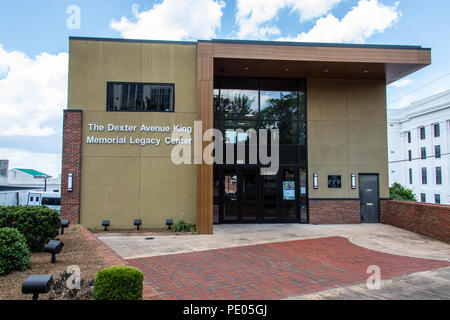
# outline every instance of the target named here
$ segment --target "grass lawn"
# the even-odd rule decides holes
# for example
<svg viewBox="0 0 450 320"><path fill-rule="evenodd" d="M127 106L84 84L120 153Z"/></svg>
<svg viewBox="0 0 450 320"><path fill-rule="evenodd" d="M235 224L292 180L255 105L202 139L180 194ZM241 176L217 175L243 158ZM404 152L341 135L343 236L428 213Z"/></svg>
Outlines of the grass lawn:
<svg viewBox="0 0 450 320"><path fill-rule="evenodd" d="M92 290L90 282L95 279L97 272L108 266L97 254L96 250L82 235L78 226L70 226L65 229L65 233L56 237L63 241L64 246L60 254L57 255L55 265L50 263L51 254L40 252L31 254L31 265L27 270L19 272L14 271L5 276L0 276L0 300L31 300L32 296L22 294L21 291L22 282L30 275L35 274L52 274L54 282L59 282L60 284L53 293L39 295L39 300L56 299L69 299L61 295L60 289L65 289L65 279L60 275L66 271L69 266L76 265L80 268L84 286L83 284L84 299L89 298L90 294L86 292Z"/></svg>

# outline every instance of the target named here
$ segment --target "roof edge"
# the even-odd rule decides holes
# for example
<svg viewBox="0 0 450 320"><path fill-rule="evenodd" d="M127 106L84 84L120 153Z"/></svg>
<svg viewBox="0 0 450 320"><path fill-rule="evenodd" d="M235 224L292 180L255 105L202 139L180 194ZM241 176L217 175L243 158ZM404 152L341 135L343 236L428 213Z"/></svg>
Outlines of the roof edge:
<svg viewBox="0 0 450 320"><path fill-rule="evenodd" d="M91 37L70 36L69 41L75 40L86 41L122 42L137 43L152 43L171 44L192 45L196 45L200 42L223 43L238 44L261 45L299 46L300 47L330 47L353 48L362 48L385 49L419 50L431 51L431 48L425 48L421 46L413 45L394 45L372 44L360 44L338 43L303 42L275 41L247 40L217 39L207 40L187 41L165 40L155 40L135 39L113 38Z"/></svg>
<svg viewBox="0 0 450 320"><path fill-rule="evenodd" d="M394 49L417 50L424 50L431 51L431 48L423 48L422 46L414 45L393 45L371 44L360 44L338 43L331 43L309 42L270 41L252 40L240 40L218 39L213 39L211 40L198 40L198 42L226 43L242 44L265 45L272 45L295 46L302 46L329 47L356 48L363 48L386 49Z"/></svg>
<svg viewBox="0 0 450 320"><path fill-rule="evenodd" d="M69 36L69 41L73 40L88 41L94 41L115 42L121 42L142 43L161 43L172 44L193 45L197 45L197 41L183 41L161 40L153 40L135 39L113 38L90 37L87 37Z"/></svg>

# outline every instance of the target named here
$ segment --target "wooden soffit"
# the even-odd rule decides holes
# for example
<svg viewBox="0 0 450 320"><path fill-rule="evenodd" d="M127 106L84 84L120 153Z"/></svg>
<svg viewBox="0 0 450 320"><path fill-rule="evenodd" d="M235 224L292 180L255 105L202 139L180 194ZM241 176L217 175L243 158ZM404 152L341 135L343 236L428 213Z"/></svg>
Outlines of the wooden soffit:
<svg viewBox="0 0 450 320"><path fill-rule="evenodd" d="M211 48L214 61L214 76L247 76L270 77L296 77L307 78L312 77L327 78L373 79L386 80L387 84L394 82L422 68L431 64L431 50L415 46L398 46L317 44L248 41L218 40L198 42Z"/></svg>

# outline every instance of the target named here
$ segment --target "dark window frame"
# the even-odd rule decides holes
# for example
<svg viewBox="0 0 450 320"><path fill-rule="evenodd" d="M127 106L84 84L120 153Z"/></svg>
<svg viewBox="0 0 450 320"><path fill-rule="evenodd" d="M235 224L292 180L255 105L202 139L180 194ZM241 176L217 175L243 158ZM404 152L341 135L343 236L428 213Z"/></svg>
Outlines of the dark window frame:
<svg viewBox="0 0 450 320"><path fill-rule="evenodd" d="M436 159L440 159L441 157L441 150L440 145L435 145L435 157Z"/></svg>
<svg viewBox="0 0 450 320"><path fill-rule="evenodd" d="M422 175L422 184L426 185L427 183L427 169L426 167L422 167L422 171L421 169Z"/></svg>
<svg viewBox="0 0 450 320"><path fill-rule="evenodd" d="M421 160L426 160L427 156L426 155L426 147L421 147Z"/></svg>
<svg viewBox="0 0 450 320"><path fill-rule="evenodd" d="M435 204L441 204L441 199L440 194L435 194Z"/></svg>
<svg viewBox="0 0 450 320"><path fill-rule="evenodd" d="M412 151L410 150L408 150L408 161L412 161Z"/></svg>
<svg viewBox="0 0 450 320"><path fill-rule="evenodd" d="M437 123L433 125L434 133L434 137L440 137L440 125L441 124Z"/></svg>
<svg viewBox="0 0 450 320"><path fill-rule="evenodd" d="M164 113L174 113L176 104L175 97L175 83L164 83L142 82L127 82L107 81L106 86L106 111L109 112L138 112L145 113L149 112ZM110 109L108 108L109 86L112 85L125 85L123 84L131 85L135 84L139 85L162 86L171 86L172 90L172 103L173 105L172 110L167 111L153 110L118 110Z"/></svg>
<svg viewBox="0 0 450 320"><path fill-rule="evenodd" d="M413 169L411 168L409 168L409 184L413 184Z"/></svg>
<svg viewBox="0 0 450 320"><path fill-rule="evenodd" d="M420 194L421 196L421 202L426 202L426 193L422 193Z"/></svg>
<svg viewBox="0 0 450 320"><path fill-rule="evenodd" d="M425 140L426 138L426 134L425 127L421 127L420 126L419 131L420 140Z"/></svg>
<svg viewBox="0 0 450 320"><path fill-rule="evenodd" d="M411 143L411 131L408 131L407 134L407 139L408 143Z"/></svg>
<svg viewBox="0 0 450 320"><path fill-rule="evenodd" d="M436 185L442 185L442 168L440 167L436 167L435 170L436 181Z"/></svg>

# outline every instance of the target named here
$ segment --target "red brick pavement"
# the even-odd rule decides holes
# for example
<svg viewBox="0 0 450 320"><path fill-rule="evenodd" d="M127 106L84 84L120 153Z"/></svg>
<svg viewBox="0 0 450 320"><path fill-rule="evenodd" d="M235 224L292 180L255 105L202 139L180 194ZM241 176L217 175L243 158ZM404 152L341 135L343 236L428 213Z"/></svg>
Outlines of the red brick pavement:
<svg viewBox="0 0 450 320"><path fill-rule="evenodd" d="M360 283L365 283L369 276L366 272L368 266L375 265L380 266L383 279L389 278L405 274L450 266L449 262L392 255L363 248L353 244L343 237L324 238L292 241L178 254L125 260L127 264L141 269L144 273L144 282L158 293L161 299L277 299Z"/></svg>

